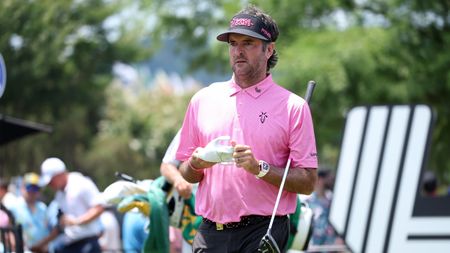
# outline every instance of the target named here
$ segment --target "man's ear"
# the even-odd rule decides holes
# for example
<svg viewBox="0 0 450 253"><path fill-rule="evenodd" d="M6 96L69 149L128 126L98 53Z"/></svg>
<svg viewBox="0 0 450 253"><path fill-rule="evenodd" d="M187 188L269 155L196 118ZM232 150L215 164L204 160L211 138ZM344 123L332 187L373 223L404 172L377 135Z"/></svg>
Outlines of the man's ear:
<svg viewBox="0 0 450 253"><path fill-rule="evenodd" d="M275 47L275 43L273 42L272 42L268 44L266 51L266 58L268 59L273 55Z"/></svg>

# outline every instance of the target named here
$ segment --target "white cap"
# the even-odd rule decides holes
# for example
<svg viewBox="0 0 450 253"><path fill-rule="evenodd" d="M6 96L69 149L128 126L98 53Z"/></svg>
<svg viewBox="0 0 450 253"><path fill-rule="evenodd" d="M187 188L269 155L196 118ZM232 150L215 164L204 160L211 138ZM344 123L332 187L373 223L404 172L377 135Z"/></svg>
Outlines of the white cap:
<svg viewBox="0 0 450 253"><path fill-rule="evenodd" d="M52 158L48 158L42 163L41 167L41 171L40 186L44 186L48 184L54 176L66 171L66 167L63 161L62 162L59 158L51 157Z"/></svg>

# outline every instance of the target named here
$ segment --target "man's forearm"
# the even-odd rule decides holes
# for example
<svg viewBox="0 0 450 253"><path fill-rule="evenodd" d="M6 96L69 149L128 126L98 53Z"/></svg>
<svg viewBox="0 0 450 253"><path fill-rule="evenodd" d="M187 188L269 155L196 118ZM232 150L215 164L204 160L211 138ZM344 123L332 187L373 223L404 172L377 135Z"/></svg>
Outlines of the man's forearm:
<svg viewBox="0 0 450 253"><path fill-rule="evenodd" d="M288 173L284 188L284 190L291 192L308 195L312 193L317 180L317 170L313 168L291 168ZM285 168L278 168L271 166L269 173L265 176L262 179L271 184L280 187Z"/></svg>
<svg viewBox="0 0 450 253"><path fill-rule="evenodd" d="M189 159L188 161L184 161L180 166L180 170L181 174L184 178L184 179L190 183L197 183L201 181L203 177L203 173L205 173L201 170L195 170L195 168L192 168L189 162Z"/></svg>
<svg viewBox="0 0 450 253"><path fill-rule="evenodd" d="M162 175L163 176L164 176L169 183L174 184L178 177L182 177L182 176L179 171L174 164L166 163L163 162L160 167L160 171Z"/></svg>
<svg viewBox="0 0 450 253"><path fill-rule="evenodd" d="M104 207L100 205L98 205L89 209L85 214L78 218L78 225L81 225L86 224L92 221L101 215L104 210Z"/></svg>

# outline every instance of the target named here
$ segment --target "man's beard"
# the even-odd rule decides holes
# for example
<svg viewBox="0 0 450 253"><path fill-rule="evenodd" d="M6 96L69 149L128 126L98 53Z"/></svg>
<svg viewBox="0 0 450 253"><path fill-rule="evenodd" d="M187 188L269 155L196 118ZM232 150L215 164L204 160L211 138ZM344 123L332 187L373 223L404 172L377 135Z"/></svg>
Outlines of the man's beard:
<svg viewBox="0 0 450 253"><path fill-rule="evenodd" d="M234 63L232 66L233 73L238 77L240 78L244 78L248 80L251 80L257 78L259 74L259 71L258 71L260 63L258 62L254 63L256 64L251 64L247 61L244 63ZM246 66L236 66L239 64L245 65Z"/></svg>

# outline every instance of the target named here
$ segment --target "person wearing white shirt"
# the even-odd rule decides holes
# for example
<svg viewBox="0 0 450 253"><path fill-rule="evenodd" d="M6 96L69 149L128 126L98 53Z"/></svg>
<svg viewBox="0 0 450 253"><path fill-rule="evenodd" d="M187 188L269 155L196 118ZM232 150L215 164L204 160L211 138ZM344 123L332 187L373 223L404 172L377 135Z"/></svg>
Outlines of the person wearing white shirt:
<svg viewBox="0 0 450 253"><path fill-rule="evenodd" d="M59 226L53 229L49 236L45 238L35 247L31 250L41 251L51 241L57 237L61 232L64 238L62 248L55 253L63 252L66 253L92 253L101 252L101 248L98 239L102 232L102 225L99 217L104 210L105 204L97 187L92 180L78 172L68 172L64 163L58 158L52 157L45 160L41 166L41 186L47 185L56 191L55 199L60 209Z"/></svg>
<svg viewBox="0 0 450 253"><path fill-rule="evenodd" d="M163 158L160 168L160 172L173 187L177 191L179 195L185 199L189 199L192 193L195 189L197 185L194 185L186 181L182 176L178 169L179 164L180 166L180 161L176 160L176 152L179 144L180 138L180 132L179 130L172 140ZM182 253L192 252L192 245L183 238L182 243ZM174 232L179 232L178 230Z"/></svg>

